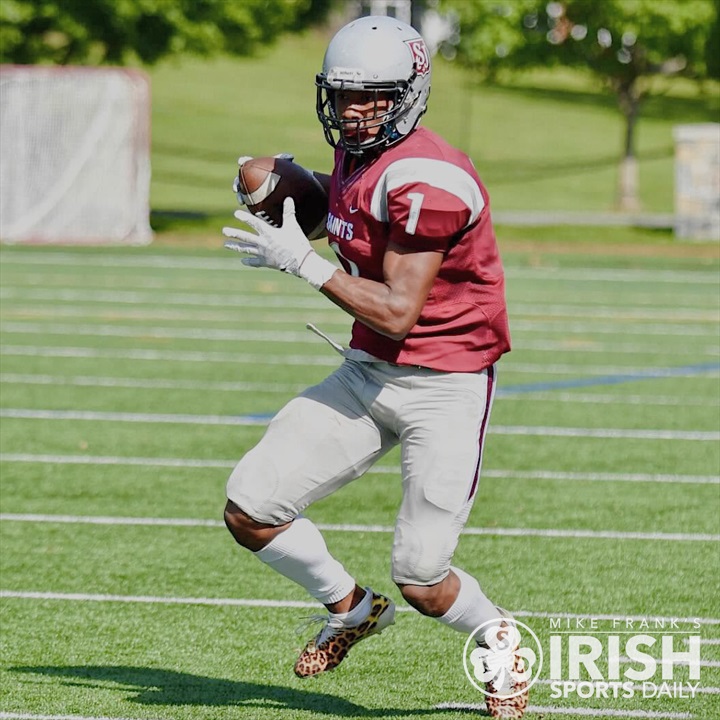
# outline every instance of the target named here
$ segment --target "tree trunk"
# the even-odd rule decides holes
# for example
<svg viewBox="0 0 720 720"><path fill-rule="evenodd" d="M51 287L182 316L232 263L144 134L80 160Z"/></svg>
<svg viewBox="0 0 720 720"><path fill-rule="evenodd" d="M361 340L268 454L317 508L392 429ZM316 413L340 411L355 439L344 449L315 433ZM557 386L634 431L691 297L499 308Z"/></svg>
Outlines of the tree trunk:
<svg viewBox="0 0 720 720"><path fill-rule="evenodd" d="M640 211L641 207L638 194L638 172L637 159L631 155L625 155L621 160L619 166L617 206L619 210L623 212L636 212Z"/></svg>
<svg viewBox="0 0 720 720"><path fill-rule="evenodd" d="M624 153L619 165L617 204L619 210L625 212L638 212L641 208L639 197L638 166L635 151L635 130L640 104L640 98L634 79L625 84L621 85L618 89L619 104L625 120Z"/></svg>

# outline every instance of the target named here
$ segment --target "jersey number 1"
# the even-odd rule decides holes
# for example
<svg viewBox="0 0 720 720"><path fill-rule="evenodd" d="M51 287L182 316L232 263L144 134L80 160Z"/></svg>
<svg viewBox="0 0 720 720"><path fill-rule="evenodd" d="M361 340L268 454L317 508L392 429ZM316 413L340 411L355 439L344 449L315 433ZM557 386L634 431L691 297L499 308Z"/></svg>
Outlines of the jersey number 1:
<svg viewBox="0 0 720 720"><path fill-rule="evenodd" d="M421 193L412 192L407 194L407 196L411 203L405 230L408 235L414 235L416 230L419 219L421 207L425 195Z"/></svg>

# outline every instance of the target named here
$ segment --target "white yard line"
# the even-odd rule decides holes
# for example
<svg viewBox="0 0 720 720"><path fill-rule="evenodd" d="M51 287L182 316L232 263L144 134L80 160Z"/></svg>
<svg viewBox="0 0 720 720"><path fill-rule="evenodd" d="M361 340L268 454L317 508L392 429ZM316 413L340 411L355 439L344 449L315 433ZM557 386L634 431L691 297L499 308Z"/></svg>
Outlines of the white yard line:
<svg viewBox="0 0 720 720"><path fill-rule="evenodd" d="M506 272L507 277L526 279L545 282L557 282L557 280L565 280L574 283L584 283L589 281L606 282L615 282L635 284L639 282L662 282L686 284L692 285L696 279L699 284L717 285L718 280L716 272L708 271L646 270L638 269L606 269L589 267L581 268L545 268L507 267Z"/></svg>
<svg viewBox="0 0 720 720"><path fill-rule="evenodd" d="M104 466L108 465L154 467L222 468L227 469L232 469L238 460L221 460L190 458L160 458L138 457L100 456L68 455L8 453L0 453L0 462L83 465L91 465Z"/></svg>
<svg viewBox="0 0 720 720"><path fill-rule="evenodd" d="M189 414L137 413L82 411L69 411L2 408L0 412L0 418L44 420L70 420L100 422L113 422L167 424L193 424L231 426L264 426L268 424L269 418L265 416L231 416L209 415L202 416Z"/></svg>
<svg viewBox="0 0 720 720"><path fill-rule="evenodd" d="M88 602L110 602L152 604L225 606L279 608L289 608L312 609L323 608L320 604L308 601L229 598L205 598L158 596L136 596L109 594L66 593L0 590L0 598L13 599L46 600ZM396 609L410 612L411 608L407 607Z"/></svg>
<svg viewBox="0 0 720 720"><path fill-rule="evenodd" d="M0 382L11 384L47 385L64 386L187 390L216 391L278 393L298 393L307 387L307 383L264 383L256 382L200 380L188 380L164 378L143 378L92 376L64 376L41 374L0 373ZM512 387L502 388L498 388L498 397L502 397L503 401L512 400L573 403L582 404L619 404L675 406L698 406L717 407L717 400L711 396L689 396L685 395L673 396L610 394L545 391L535 391L513 394Z"/></svg>
<svg viewBox="0 0 720 720"><path fill-rule="evenodd" d="M537 537L592 539L653 540L661 540L673 542L687 542L691 541L714 542L720 542L720 534L699 534L644 532L629 532L605 530L598 531L578 529L508 528L483 528L466 527L462 534L478 536ZM347 524L317 524L322 530L330 531L372 533L370 532L389 533L394 532L394 528L390 526L356 525Z"/></svg>
<svg viewBox="0 0 720 720"><path fill-rule="evenodd" d="M467 527L461 532L465 535L501 537L529 537L660 541L677 542L720 542L720 534L676 533L572 529L539 528ZM219 520L184 518L122 517L114 516L88 516L53 514L17 513L0 513L0 521L59 524L80 524L122 526L191 527L225 528L224 523ZM394 527L382 525L316 523L321 531L349 533L367 533L390 534L394 533Z"/></svg>
<svg viewBox="0 0 720 720"><path fill-rule="evenodd" d="M540 706L530 705L526 708L528 713L537 713L543 715L576 715L601 718L605 717L636 718L651 720L689 720L694 717L690 712L674 712L639 710L630 710L591 708L584 706L580 707L558 706ZM482 703L470 703L446 702L435 705L435 708L440 710L451 709L475 711L486 711L486 705Z"/></svg>
<svg viewBox="0 0 720 720"><path fill-rule="evenodd" d="M38 266L43 265L51 266L62 265L119 268L125 267L170 268L194 270L224 270L234 272L247 272L239 263L226 259L145 254L134 256L119 254L91 254L48 248L45 252L6 251L0 252L0 261L5 264ZM525 278L540 281L556 282L561 279L573 282L595 281L627 282L632 284L643 281L654 283L661 282L688 284L717 284L717 275L711 271L647 270L637 269L606 269L589 267L567 268L532 268L505 266L507 277Z"/></svg>
<svg viewBox="0 0 720 720"><path fill-rule="evenodd" d="M674 326L666 323L651 324L631 323L609 323L593 322L583 323L564 320L524 320L516 316L512 320L513 331L519 331L524 334L539 333L543 339L554 333L566 338L575 334L581 334L585 336L610 335L614 338L622 338L625 334L635 339L645 335L666 337L699 337L713 342L717 342L717 325L700 326L683 323ZM278 323L287 324L290 319L286 313L290 309L303 308L302 304L284 308L280 315L272 306L258 308L254 320L263 325ZM294 323L296 328L302 327L309 319L324 325L326 308L316 308L309 312L304 312ZM346 336L350 333L348 323L329 322L331 326L339 327L338 333ZM150 300L136 303L141 306L147 304L168 304ZM108 298L107 302L113 311L116 306ZM188 306L194 303L169 303ZM199 301L197 306L204 306ZM42 302L59 302L55 300ZM3 294L0 290L0 300Z"/></svg>
<svg viewBox="0 0 720 720"><path fill-rule="evenodd" d="M579 715L591 717L615 717L636 718L650 720L690 720L694 717L691 713L638 710L623 710L562 706L541 706L529 705L527 711L531 713L540 713L544 715ZM137 720L135 719L106 716L98 716L42 714L19 712L6 712L0 711L0 720ZM445 702L433 706L438 710L470 710L485 711L487 707L483 704L475 704L451 702ZM703 692L705 688L699 688L694 692Z"/></svg>
<svg viewBox="0 0 720 720"><path fill-rule="evenodd" d="M259 342L289 344L317 344L317 338L306 331L290 330L274 330L233 329L198 327L132 326L93 324L60 324L56 323L7 321L0 324L0 331L7 334L106 337L148 338L207 340L222 342ZM679 347L671 348L633 344L598 344L590 342L574 344L565 340L555 341L545 339L537 341L520 341L514 344L516 351L525 349L541 352L585 354L661 354L667 357L682 356L720 356L720 348L715 346L699 349Z"/></svg>
<svg viewBox="0 0 720 720"><path fill-rule="evenodd" d="M73 305L66 301L61 305L48 305L44 299L26 299L30 305L23 306L24 297L4 298L13 302L5 308L8 319L15 317L31 320L54 319L58 317L98 319L151 321L149 320L198 321L216 323L237 323L238 318L237 311L230 308L215 308L211 311L165 308L158 307L154 304L147 307L116 307L112 309L80 301ZM709 299L699 298L694 302L683 305L661 306L651 297L642 301L621 296L617 305L607 305L607 296L599 294L594 301L579 303L573 307L584 309L599 307L621 311L629 307L641 310L645 307L650 307L654 310L668 310L674 312L686 311L690 313L700 312L708 313ZM295 311L279 315L271 310L264 314L254 313L252 317L242 317L243 323L290 322L304 312L301 307ZM313 314L320 312L328 316L328 321L348 327L352 319L337 306L329 304L313 310ZM5 291L15 295L27 285L8 286L4 284ZM124 291L130 290L128 283L117 284L117 289ZM147 291L151 286L143 282L142 287L134 291ZM170 290L172 286L158 284L156 288ZM542 307L542 301L533 302L532 308ZM33 277L32 287L38 287L37 278ZM92 288L85 288L85 292L93 292ZM510 311L516 306L511 301ZM259 292L261 298L266 294ZM514 316L522 313L514 312Z"/></svg>
<svg viewBox="0 0 720 720"><path fill-rule="evenodd" d="M490 433L505 435L572 437L621 439L672 440L701 441L716 442L720 441L720 432L688 431L653 430L638 429L638 430L610 428L577 428L530 426L496 426L489 428Z"/></svg>
<svg viewBox="0 0 720 720"><path fill-rule="evenodd" d="M541 713L545 715L579 715L591 717L614 717L637 718L651 720L691 720L694 716L688 713L634 710L621 711L615 710L604 710L584 707L536 706L530 705L526 710L531 713ZM140 720L138 719L122 718L106 716L63 715L8 712L0 712L0 720ZM443 703L436 705L434 709L443 710L459 709L466 710L485 710L485 704Z"/></svg>
<svg viewBox="0 0 720 720"><path fill-rule="evenodd" d="M27 320L52 320L60 317L94 319L108 322L127 321L174 321L186 323L190 321L215 324L226 323L237 326L239 317L237 309L227 309L215 308L210 311L204 310L162 308L154 306L146 307L127 307L117 308L99 307L95 304L61 305L49 306L43 303L38 306L6 305L4 315L9 318L15 317ZM251 316L242 316L243 325L259 324L263 325L280 323L303 327L308 318L306 311L299 309L294 311L255 313ZM338 307L329 304L324 308L313 309L312 318L347 332L353 319Z"/></svg>
<svg viewBox="0 0 720 720"><path fill-rule="evenodd" d="M0 260L3 264L26 265L34 266L41 265L55 266L60 265L79 267L139 268L167 268L197 270L231 270L238 273L238 264L230 262L229 258L224 260L199 257L185 257L145 254L134 256L108 253L96 254L77 253L65 250L57 251L47 247L47 252L37 253L20 251L0 252Z"/></svg>
<svg viewBox="0 0 720 720"><path fill-rule="evenodd" d="M639 311L635 314L624 315L617 307L590 308L586 311L573 311L573 307L555 306L542 311L534 305L528 305L530 317L558 317L559 329L564 329L566 333L580 331L568 321L572 318L593 318L594 322L582 325L583 331L600 332L611 332L616 336L621 336L623 329L636 334L646 331L650 334L673 335L690 335L697 334L717 337L717 316L710 311L705 319L693 318L695 322L706 323L699 325L688 325L688 314L681 314L674 318L672 313L666 318L667 311ZM109 303L113 305L146 305L220 307L226 308L229 302L228 295L221 294L135 291L123 290L94 290L63 288L15 288L5 285L0 290L0 300L33 300L53 303L58 302L76 302ZM327 302L323 298L311 296L271 295L232 295L232 303L238 306L265 309L327 309ZM519 329L545 330L553 325L552 321L534 320L520 324L523 313L517 312L514 316L513 326ZM598 317L613 319L612 323L603 326L596 321ZM642 320L658 320L657 324L646 326L635 324Z"/></svg>
<svg viewBox="0 0 720 720"><path fill-rule="evenodd" d="M630 473L600 473L549 471L540 470L530 471L498 470L488 469L482 471L482 477L517 479L544 480L577 481L626 482L672 483L687 484L720 484L720 476L707 476L668 474Z"/></svg>
<svg viewBox="0 0 720 720"><path fill-rule="evenodd" d="M669 322L697 322L718 324L717 310L710 307L703 309L683 309L618 307L605 305L591 306L548 304L540 302L529 304L510 302L508 309L510 316L548 317L591 318L614 319L618 321L631 321L642 320L659 321L666 315Z"/></svg>
<svg viewBox="0 0 720 720"><path fill-rule="evenodd" d="M42 346L15 346L3 345L0 349L0 355L28 357L77 358L103 358L112 360L125 359L155 362L159 360L167 360L175 362L216 363L261 365L288 365L309 367L322 366L338 367L342 359L332 351L325 355L271 355L260 353L254 354L226 352L156 350L152 349L109 349L86 347Z"/></svg>
<svg viewBox="0 0 720 720"><path fill-rule="evenodd" d="M499 386L496 397L502 398L502 403L509 400L518 401L529 401L556 402L584 404L619 404L642 405L677 406L705 406L717 407L718 403L717 399L710 394L703 397L681 395L673 396L614 394L604 393L589 393L546 391L533 391L521 393L513 393L511 387L507 388L508 392L503 394L503 388Z"/></svg>
<svg viewBox="0 0 720 720"><path fill-rule="evenodd" d="M21 463L96 465L101 466L106 465L158 467L231 468L237 463L236 459L171 458L153 457L72 455L54 454L0 453L0 462ZM501 479L515 479L565 481L664 483L715 485L720 484L720 476L635 473L599 473L554 471L546 470L524 471L497 469L483 469L482 477ZM394 474L399 476L401 471L400 466L377 465L368 470L368 474Z"/></svg>
<svg viewBox="0 0 720 720"><path fill-rule="evenodd" d="M46 302L86 301L96 303L109 303L115 305L178 305L227 307L231 304L240 307L307 309L325 309L328 301L320 296L308 295L269 295L260 293L252 295L211 294L200 292L156 292L140 290L95 290L64 288L19 288L6 285L0 288L0 300L36 300Z"/></svg>
<svg viewBox="0 0 720 720"><path fill-rule="evenodd" d="M242 342L274 342L284 344L294 344L303 343L317 345L317 338L308 331L231 330L207 328L173 328L158 326L129 326L93 324L84 325L52 324L25 322L0 322L0 331L8 334L110 337L184 339Z"/></svg>
<svg viewBox="0 0 720 720"><path fill-rule="evenodd" d="M141 720L140 718L136 719L105 716L93 716L71 715L61 714L63 715L54 715L29 713L7 712L0 711L0 720ZM146 720L144 717L142 720Z"/></svg>
<svg viewBox="0 0 720 720"><path fill-rule="evenodd" d="M619 317L617 322L604 324L598 321L583 323L566 320L524 320L520 317L514 315L511 320L511 328L512 332L539 333L544 337L548 333L560 333L564 336L580 333L586 335L608 334L615 338L621 338L625 335L629 335L635 338L642 335L667 337L680 336L697 336L717 341L717 325L691 325L683 323L675 326L668 324L643 324L635 321L623 323Z"/></svg>
<svg viewBox="0 0 720 720"><path fill-rule="evenodd" d="M319 609L323 607L318 602L263 599L185 597L171 596L140 596L109 594L64 593L36 591L0 590L0 598L13 599L95 602L111 602L153 604L228 606L247 607ZM589 619L626 622L627 620L666 623L715 626L720 625L720 618L647 615L642 616L611 614L578 614L574 613L516 610L511 610L512 614L516 617L544 619L576 620ZM414 609L406 605L398 605L396 609L400 612L417 613Z"/></svg>
<svg viewBox="0 0 720 720"><path fill-rule="evenodd" d="M648 345L633 343L609 343L605 344L592 340L583 341L571 338L564 340L551 340L547 339L533 340L522 338L518 340L513 339L512 347L514 351L551 352L555 354L561 353L580 354L626 354L635 355L642 354L663 355L665 359L683 356L695 357L702 356L714 357L720 355L720 347L714 345L700 348L686 347L678 347L676 342L672 347L656 345Z"/></svg>
<svg viewBox="0 0 720 720"><path fill-rule="evenodd" d="M589 306L552 304L539 301L527 304L514 302L509 303L510 316L582 318L599 318L618 321L645 321L689 322L718 324L717 311L711 307L697 308L641 308L600 305ZM30 299L53 300L52 293L57 293L60 299L67 297L74 298L76 293L102 293L99 298L107 298L107 291L93 290L79 290L68 288L45 288L45 289L3 286L4 299ZM262 294L243 296L233 296L233 302L239 305L246 303L263 307L304 307L302 302L293 306L293 299L308 300L307 296L272 296L268 299ZM173 298L192 299L194 294L187 295L170 292L167 297ZM118 293L133 293L127 297L135 297L146 290L130 291L117 289ZM157 292L158 297L147 300L162 300L166 296L165 292ZM216 295L208 295L213 300L217 299ZM322 305L315 299L315 304ZM201 292L197 297L203 298Z"/></svg>
<svg viewBox="0 0 720 720"><path fill-rule="evenodd" d="M167 360L177 362L227 363L235 365L248 364L254 365L337 366L341 361L340 356L331 351L321 355L302 354L274 355L266 353L250 353L219 351L172 350L79 347L74 346L4 345L0 348L0 355L29 357L130 359L145 361ZM502 363L503 376L514 373L546 375L562 375L567 378L574 378L592 376L625 378L629 380L636 379L682 377L717 377L720 372L720 365L698 369L691 366L678 368L668 367L649 368L645 366L589 365L567 364L523 363L508 361Z"/></svg>
<svg viewBox="0 0 720 720"><path fill-rule="evenodd" d="M256 415L230 416L226 415L201 415L178 413L134 413L126 412L82 411L17 408L2 408L0 412L0 418L43 420L144 423L153 424L184 424L230 426L266 426L270 421L269 415ZM642 439L646 440L720 442L720 432L708 431L678 431L654 429L584 428L540 426L511 426L495 425L490 428L490 434L499 435L557 437L573 437L619 439Z"/></svg>
<svg viewBox="0 0 720 720"><path fill-rule="evenodd" d="M235 392L290 393L299 392L307 387L307 384L295 383L269 383L233 381L202 381L162 378L138 378L87 376L61 376L0 373L0 382L11 384L21 384L63 386L123 388L217 391L224 392L228 391Z"/></svg>
<svg viewBox="0 0 720 720"><path fill-rule="evenodd" d="M56 301L49 308L46 300L39 300L40 308L14 307L7 314L35 319L65 317L107 318L129 320L165 320L237 323L237 313L217 308L210 312L190 309L186 306L181 310L172 310L172 303L164 308L158 306L159 301L146 303L150 309L143 308L144 303L131 303L137 307L118 307L104 308L95 300L85 307L61 305ZM685 322L670 323L665 322L647 325L638 322L608 323L593 322L585 323L561 321L523 320L519 314L513 314L512 328L528 334L541 333L544 337L536 343L539 351L549 332L561 333L563 338L554 342L567 348L567 337L569 333L579 333L590 336L599 335L612 335L611 348L615 347L617 337L627 333L635 337L640 335L681 336L700 335L716 342L717 334L714 327L689 325ZM291 325L302 327L309 318L308 309L301 304L283 308L281 315L270 303L265 306L254 306L252 318L243 317L243 325L258 323L264 326L276 324ZM348 335L351 320L348 315L338 308L329 305L312 308L312 320L337 329L338 334ZM527 346L521 341L516 347L520 349ZM20 302L27 299L19 296ZM665 351L659 347L658 352Z"/></svg>

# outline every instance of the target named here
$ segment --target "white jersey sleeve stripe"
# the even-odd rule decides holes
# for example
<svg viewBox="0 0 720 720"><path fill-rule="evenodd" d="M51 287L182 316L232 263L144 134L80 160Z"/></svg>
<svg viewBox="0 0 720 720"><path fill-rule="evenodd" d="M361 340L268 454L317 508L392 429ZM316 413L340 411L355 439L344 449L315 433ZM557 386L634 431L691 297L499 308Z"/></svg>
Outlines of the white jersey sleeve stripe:
<svg viewBox="0 0 720 720"><path fill-rule="evenodd" d="M376 185L371 202L371 214L377 221L384 222L389 220L388 213L387 196L389 192L403 185L416 182L421 182L445 191L457 196L470 209L470 217L466 227L474 222L479 216L485 205L479 186L466 171L451 163L442 160L423 158L406 158L392 163L382 174Z"/></svg>

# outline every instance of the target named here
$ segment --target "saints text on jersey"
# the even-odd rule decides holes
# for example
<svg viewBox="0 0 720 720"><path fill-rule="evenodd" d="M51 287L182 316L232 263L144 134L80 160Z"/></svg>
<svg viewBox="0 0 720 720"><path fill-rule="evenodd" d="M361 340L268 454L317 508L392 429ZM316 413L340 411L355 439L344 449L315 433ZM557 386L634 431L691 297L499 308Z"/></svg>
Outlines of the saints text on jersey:
<svg viewBox="0 0 720 720"><path fill-rule="evenodd" d="M330 212L328 212L326 228L329 234L335 235L338 239L349 240L353 240L353 223L346 221Z"/></svg>

